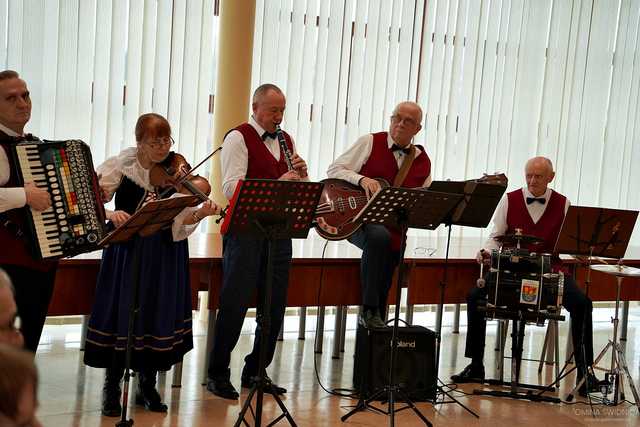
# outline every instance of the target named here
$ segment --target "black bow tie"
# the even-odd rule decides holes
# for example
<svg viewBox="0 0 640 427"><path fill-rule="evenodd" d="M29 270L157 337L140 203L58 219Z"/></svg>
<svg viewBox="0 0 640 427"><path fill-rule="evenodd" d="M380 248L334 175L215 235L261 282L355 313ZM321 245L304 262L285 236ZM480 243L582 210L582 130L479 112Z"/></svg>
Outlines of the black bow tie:
<svg viewBox="0 0 640 427"><path fill-rule="evenodd" d="M541 204L545 204L546 200L544 197L537 198L535 197L527 197L526 200L527 204L529 205L535 202L539 202Z"/></svg>
<svg viewBox="0 0 640 427"><path fill-rule="evenodd" d="M268 132L265 131L262 135L262 140L264 141L268 138L277 139L277 133L275 132L272 133Z"/></svg>
<svg viewBox="0 0 640 427"><path fill-rule="evenodd" d="M393 144L391 148L392 153L393 152L397 151L401 151L405 154L407 155L411 153L411 147L410 145L405 148L402 147L396 144Z"/></svg>

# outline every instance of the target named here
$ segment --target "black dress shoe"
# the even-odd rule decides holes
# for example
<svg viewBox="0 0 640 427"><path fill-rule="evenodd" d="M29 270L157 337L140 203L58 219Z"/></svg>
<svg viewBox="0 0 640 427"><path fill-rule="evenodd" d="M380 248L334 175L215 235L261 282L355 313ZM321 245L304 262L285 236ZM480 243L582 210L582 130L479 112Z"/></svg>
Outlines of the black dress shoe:
<svg viewBox="0 0 640 427"><path fill-rule="evenodd" d="M230 381L225 379L220 380L208 379L207 384L207 390L208 390L215 395L221 397L225 399L233 400L237 400L239 398L239 394Z"/></svg>
<svg viewBox="0 0 640 427"><path fill-rule="evenodd" d="M358 323L362 326L368 329L376 329L385 328L386 326L381 317L376 310L363 310L362 314L358 316Z"/></svg>
<svg viewBox="0 0 640 427"><path fill-rule="evenodd" d="M119 417L122 411L121 401L120 403L121 395L120 378L118 371L112 369L107 371L103 388L102 403L101 413L105 416L112 417Z"/></svg>
<svg viewBox="0 0 640 427"><path fill-rule="evenodd" d="M267 376L265 376L265 381L272 386L270 387L265 387L264 392L268 393L273 394L272 391L279 395L285 394L287 391L287 389L276 384ZM244 388L249 388L253 387L254 383L254 377L246 376L241 376L241 386Z"/></svg>
<svg viewBox="0 0 640 427"><path fill-rule="evenodd" d="M120 387L116 390L109 390L105 387L103 391L103 395L102 406L101 411L102 415L110 417L119 417L122 412L122 407L120 401Z"/></svg>
<svg viewBox="0 0 640 427"><path fill-rule="evenodd" d="M149 389L140 389L136 391L135 401L137 405L144 406L148 410L154 412L167 412L168 408L166 404L163 403L160 396L158 392L155 388Z"/></svg>
<svg viewBox="0 0 640 427"><path fill-rule="evenodd" d="M462 370L463 371L458 374L451 375L451 380L456 383L473 383L477 382L481 383L484 382L485 373L483 365L476 365L470 364Z"/></svg>

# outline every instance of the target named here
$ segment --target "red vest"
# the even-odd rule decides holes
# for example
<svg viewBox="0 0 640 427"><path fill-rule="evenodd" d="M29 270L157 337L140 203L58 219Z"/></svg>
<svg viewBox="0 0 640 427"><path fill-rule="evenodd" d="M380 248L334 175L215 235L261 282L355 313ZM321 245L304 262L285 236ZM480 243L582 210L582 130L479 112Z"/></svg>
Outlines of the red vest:
<svg viewBox="0 0 640 427"><path fill-rule="evenodd" d="M539 253L552 253L565 216L566 197L552 190L551 195L547 201L547 207L537 223L534 223L528 211L522 188L508 193L507 228L506 234L510 234L515 233L516 228L521 229L523 234L528 235L532 235L544 239L544 243L529 247L530 250Z"/></svg>
<svg viewBox="0 0 640 427"><path fill-rule="evenodd" d="M236 128L243 136L248 152L248 164L245 179L277 179L289 170L288 169L282 149L280 149L280 159L276 160L263 141L261 135L258 134L254 127L245 122ZM290 135L283 131L286 143L292 156L293 154L293 146Z"/></svg>
<svg viewBox="0 0 640 427"><path fill-rule="evenodd" d="M399 170L395 156L388 146L388 132L373 133L373 142L371 154L358 173L369 178L383 178L390 184L392 184ZM412 188L422 187L426 178L430 175L431 169L431 163L429 158L422 146L415 146L420 148L420 153L414 160L401 187Z"/></svg>
<svg viewBox="0 0 640 427"><path fill-rule="evenodd" d="M388 132L373 133L373 142L371 154L358 173L369 178L384 178L391 186L396 176L399 172L399 168L395 157L388 145ZM422 146L415 146L420 148L420 152L413 162L401 186L401 187L412 188L422 187L425 181L430 174L431 170L431 163L429 158ZM394 251L400 251L401 235L398 229L390 228L391 236L391 246Z"/></svg>
<svg viewBox="0 0 640 427"><path fill-rule="evenodd" d="M24 208L18 208L1 213L0 223L7 219L20 228L24 234L21 238L17 237L14 232L0 224L0 258L0 265L16 265L40 271L47 271L53 268L58 264L54 261L47 261L37 260L32 256L28 241L29 235L26 223ZM10 172L9 181L1 187L19 187L15 173L15 168L9 151L8 146L5 142L6 138L3 133L0 137L0 150L4 149L9 160Z"/></svg>

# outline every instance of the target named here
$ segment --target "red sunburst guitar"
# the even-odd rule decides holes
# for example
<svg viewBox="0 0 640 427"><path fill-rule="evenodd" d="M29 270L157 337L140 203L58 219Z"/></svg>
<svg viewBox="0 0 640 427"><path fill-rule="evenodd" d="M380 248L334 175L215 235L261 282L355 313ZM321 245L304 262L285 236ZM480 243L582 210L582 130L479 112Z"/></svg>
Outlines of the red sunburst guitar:
<svg viewBox="0 0 640 427"><path fill-rule="evenodd" d="M316 231L322 237L328 240L341 240L347 238L360 228L362 223L352 221L360 212L368 202L364 189L341 179L326 179L321 181L325 185L316 212ZM486 175L481 178L472 181L506 186L507 178L503 173L493 175ZM388 183L382 179L377 179L383 188L388 187Z"/></svg>
<svg viewBox="0 0 640 427"><path fill-rule="evenodd" d="M316 230L319 235L328 240L340 240L348 238L353 233L361 226L361 222L353 222L353 218L357 216L368 202L365 191L362 187L354 185L344 180L338 179L327 179L320 181L325 184L316 212ZM383 189L390 185L383 179L377 179Z"/></svg>

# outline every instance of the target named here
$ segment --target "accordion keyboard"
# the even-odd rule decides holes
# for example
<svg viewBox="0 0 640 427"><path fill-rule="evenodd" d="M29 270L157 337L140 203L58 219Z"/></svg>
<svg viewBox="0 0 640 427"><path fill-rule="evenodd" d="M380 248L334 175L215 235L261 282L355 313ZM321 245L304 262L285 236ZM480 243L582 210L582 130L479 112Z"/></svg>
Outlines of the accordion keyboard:
<svg viewBox="0 0 640 427"><path fill-rule="evenodd" d="M22 177L24 182L34 182L38 187L47 189L51 196L52 206L46 210L39 212L29 208L32 221L31 227L36 251L43 259L69 256L98 249L97 243L106 234L104 209L100 197L100 193L91 158L89 147L78 139L68 141L47 141L40 143L21 143L16 146L16 154Z"/></svg>

